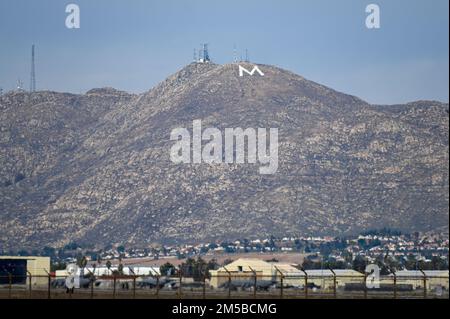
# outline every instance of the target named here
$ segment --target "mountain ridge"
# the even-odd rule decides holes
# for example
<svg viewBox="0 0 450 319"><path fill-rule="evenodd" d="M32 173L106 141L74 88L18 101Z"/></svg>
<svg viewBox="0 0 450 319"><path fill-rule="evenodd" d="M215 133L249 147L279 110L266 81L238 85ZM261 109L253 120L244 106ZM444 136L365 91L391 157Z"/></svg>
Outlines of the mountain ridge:
<svg viewBox="0 0 450 319"><path fill-rule="evenodd" d="M19 101L11 101L11 95L4 94L0 102L2 155L0 177L1 213L0 246L61 246L70 241L104 244L113 242L144 246L154 242L180 242L282 234L348 233L378 226L389 226L413 230L448 227L448 104L431 101L421 101L391 107L371 105L356 97L338 92L277 67L258 64L264 71L265 77L238 76L237 64L190 64L143 94L130 94L110 88L92 89L82 96L35 92L31 97L43 95L38 102L25 101L26 93L12 93ZM259 176L256 169L248 165L175 165L169 161L170 130L176 127L191 127L193 119L201 119L206 127L280 127L280 166L277 176ZM33 124L40 113L44 113L40 132ZM23 113L6 112L6 106L26 109Z"/></svg>

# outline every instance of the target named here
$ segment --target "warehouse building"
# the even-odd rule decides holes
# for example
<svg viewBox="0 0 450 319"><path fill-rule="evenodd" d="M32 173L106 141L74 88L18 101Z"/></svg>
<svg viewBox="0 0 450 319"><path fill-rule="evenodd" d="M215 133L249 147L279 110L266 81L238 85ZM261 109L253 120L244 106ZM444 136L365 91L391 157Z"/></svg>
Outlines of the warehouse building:
<svg viewBox="0 0 450 319"><path fill-rule="evenodd" d="M423 272L419 270L404 270L396 272L397 284L410 285L414 290L419 289L423 289L426 282L426 288L428 291L441 290L449 290L449 270L442 271L438 270L424 270ZM395 276L391 273L389 282L393 282Z"/></svg>
<svg viewBox="0 0 450 319"><path fill-rule="evenodd" d="M333 270L327 269L316 269L314 270L307 270L305 271L308 277L308 284L318 288L326 290L330 290L334 289L335 282L336 280L336 288L344 288L349 285L356 284L365 284L365 275L357 271L350 269L337 269Z"/></svg>
<svg viewBox="0 0 450 319"><path fill-rule="evenodd" d="M20 256L0 256L0 285L9 285L10 283L14 285L28 285L31 283L32 286L45 285L48 283L48 273L50 273L50 257Z"/></svg>
<svg viewBox="0 0 450 319"><path fill-rule="evenodd" d="M285 263L271 263L273 270L273 277L276 282L280 284L283 283L284 287L292 286L293 287L303 287L305 282L305 273L292 265Z"/></svg>
<svg viewBox="0 0 450 319"><path fill-rule="evenodd" d="M211 276L210 285L214 288L220 287L225 284L231 279L231 281L250 281L254 280L256 275L257 281L272 281L274 285L280 285L282 281L284 287L304 287L305 283L310 287L327 290L333 290L336 283L336 288L343 288L349 284L364 284L365 280L365 275L352 269L331 270L327 269L309 270L302 271L290 264L274 262L268 262L258 259L250 259L242 258L233 262L226 266L214 271L210 271Z"/></svg>
<svg viewBox="0 0 450 319"><path fill-rule="evenodd" d="M241 258L227 265L216 270L210 270L211 277L210 282L210 286L214 288L218 288L225 284L229 281L249 281L254 280L256 274L257 280L269 279L270 281L272 278L272 267L269 263L259 259L247 258Z"/></svg>

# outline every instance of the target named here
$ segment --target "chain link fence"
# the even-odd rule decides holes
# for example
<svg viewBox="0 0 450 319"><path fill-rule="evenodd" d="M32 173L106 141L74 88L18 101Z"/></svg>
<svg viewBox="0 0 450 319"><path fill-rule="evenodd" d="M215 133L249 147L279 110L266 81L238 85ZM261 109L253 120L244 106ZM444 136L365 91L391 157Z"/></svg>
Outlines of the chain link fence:
<svg viewBox="0 0 450 319"><path fill-rule="evenodd" d="M67 289L67 277L57 277L51 274L44 276L33 276L29 273L24 276L15 276L11 274L0 277L0 298L21 299L25 298L36 299L65 299L69 298L90 299L166 298L171 299L207 299L211 298L226 299L262 299L266 298L307 299L326 298L324 299L375 298L406 299L414 298L418 299L449 298L449 277L409 276L398 276L394 274L387 276L381 276L374 281L368 274L361 274L357 276L331 275L308 275L306 271L302 276L296 275L291 275L280 272L273 276L265 276L255 271L235 273L221 274L196 278L185 276L180 272L172 276L143 276L121 275L97 276L89 275L78 278L75 282L76 288Z"/></svg>

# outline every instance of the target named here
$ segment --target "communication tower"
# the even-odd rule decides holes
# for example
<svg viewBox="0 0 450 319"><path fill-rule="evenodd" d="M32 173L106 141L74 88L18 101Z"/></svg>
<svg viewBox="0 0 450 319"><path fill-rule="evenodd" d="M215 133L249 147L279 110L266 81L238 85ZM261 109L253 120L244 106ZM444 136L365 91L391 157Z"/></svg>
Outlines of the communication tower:
<svg viewBox="0 0 450 319"><path fill-rule="evenodd" d="M31 58L31 64L30 83L30 91L31 93L36 91L36 87L35 68L35 46L33 43L32 47Z"/></svg>

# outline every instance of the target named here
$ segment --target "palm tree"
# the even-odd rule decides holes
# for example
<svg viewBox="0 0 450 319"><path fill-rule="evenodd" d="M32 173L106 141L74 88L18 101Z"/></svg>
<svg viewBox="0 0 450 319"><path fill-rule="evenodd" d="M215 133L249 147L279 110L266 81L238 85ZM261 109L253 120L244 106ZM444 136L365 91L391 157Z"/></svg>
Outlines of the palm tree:
<svg viewBox="0 0 450 319"><path fill-rule="evenodd" d="M80 262L80 266L83 268L85 268L87 264L88 261L87 260L86 256L83 256Z"/></svg>
<svg viewBox="0 0 450 319"><path fill-rule="evenodd" d="M110 260L109 260L106 262L106 266L108 270L108 274L110 271L110 267L111 269L112 264Z"/></svg>

